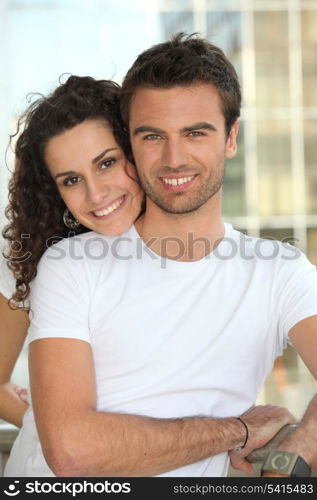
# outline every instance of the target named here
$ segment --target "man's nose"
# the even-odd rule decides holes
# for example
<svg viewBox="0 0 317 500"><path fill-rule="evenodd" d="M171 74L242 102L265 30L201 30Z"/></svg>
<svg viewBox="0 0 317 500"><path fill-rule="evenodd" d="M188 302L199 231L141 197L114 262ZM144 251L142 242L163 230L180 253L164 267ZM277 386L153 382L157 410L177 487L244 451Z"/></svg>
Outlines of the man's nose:
<svg viewBox="0 0 317 500"><path fill-rule="evenodd" d="M110 187L106 184L103 182L101 177L96 176L92 179L89 179L89 181L87 181L87 196L88 200L90 203L99 204L109 195L110 191Z"/></svg>
<svg viewBox="0 0 317 500"><path fill-rule="evenodd" d="M184 166L187 164L187 156L185 148L180 138L176 138L178 139L167 140L164 147L163 154L163 165L167 167L176 168Z"/></svg>

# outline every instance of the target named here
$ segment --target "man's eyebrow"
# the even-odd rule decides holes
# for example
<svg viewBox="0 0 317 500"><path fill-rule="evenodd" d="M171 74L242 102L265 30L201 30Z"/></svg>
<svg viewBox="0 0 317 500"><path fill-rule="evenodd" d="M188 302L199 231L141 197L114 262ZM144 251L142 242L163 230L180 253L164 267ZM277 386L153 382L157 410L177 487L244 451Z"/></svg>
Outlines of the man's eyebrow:
<svg viewBox="0 0 317 500"><path fill-rule="evenodd" d="M115 150L119 149L116 147L112 147L114 148L109 148L105 150L98 155L94 158L92 160L92 164L94 164L101 160L106 154L114 150ZM60 177L61 177L69 175L74 175L77 173L74 171L66 171L60 173L55 176L55 180Z"/></svg>
<svg viewBox="0 0 317 500"><path fill-rule="evenodd" d="M216 131L217 131L216 127L210 123L206 122L198 122L198 123L188 126L182 128L181 131L182 132L189 132L201 129Z"/></svg>
<svg viewBox="0 0 317 500"><path fill-rule="evenodd" d="M144 125L146 126L141 126L134 129L133 134L135 136L141 133L147 132L161 134L166 132L162 129L156 127L150 126Z"/></svg>
<svg viewBox="0 0 317 500"><path fill-rule="evenodd" d="M203 129L208 130L217 131L216 127L210 123L206 122L199 122L192 125L184 127L179 131L184 132L190 132L196 130L201 130ZM150 126L144 125L146 126L141 126L136 128L133 133L134 137L140 133L144 133L145 132L161 134L165 133L166 132L162 129L156 127Z"/></svg>

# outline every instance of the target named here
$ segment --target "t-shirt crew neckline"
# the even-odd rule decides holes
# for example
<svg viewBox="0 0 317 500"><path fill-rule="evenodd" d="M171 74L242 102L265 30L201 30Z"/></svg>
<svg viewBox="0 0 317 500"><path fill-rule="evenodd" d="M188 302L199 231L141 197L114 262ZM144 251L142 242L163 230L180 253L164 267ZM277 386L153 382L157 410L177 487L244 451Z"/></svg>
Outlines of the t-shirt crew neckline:
<svg viewBox="0 0 317 500"><path fill-rule="evenodd" d="M157 262L162 268L184 271L196 270L205 267L213 262L214 263L221 261L225 261L232 257L232 247L233 249L232 240L236 239L234 234L235 232L231 224L227 223L224 223L225 231L223 238L214 250L202 258L196 261L183 261L165 258L154 252L146 245L136 229L135 224L131 228L133 236L139 240L142 248L142 256L153 262Z"/></svg>

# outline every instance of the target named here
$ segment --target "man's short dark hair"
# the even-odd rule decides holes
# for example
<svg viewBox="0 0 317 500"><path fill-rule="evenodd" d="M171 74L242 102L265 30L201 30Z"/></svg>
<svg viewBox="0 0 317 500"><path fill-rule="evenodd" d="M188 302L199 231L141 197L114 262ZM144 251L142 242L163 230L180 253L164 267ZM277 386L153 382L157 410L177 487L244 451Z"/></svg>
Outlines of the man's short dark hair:
<svg viewBox="0 0 317 500"><path fill-rule="evenodd" d="M121 112L124 123L128 126L131 103L134 94L138 88L149 88L153 87L166 88L177 86L188 86L198 83L212 83L217 89L221 99L222 109L225 119L226 130L228 134L233 124L240 115L241 99L240 87L236 71L221 49L195 34L189 35L178 33L168 41L157 44L141 53L127 73L122 84L121 99Z"/></svg>

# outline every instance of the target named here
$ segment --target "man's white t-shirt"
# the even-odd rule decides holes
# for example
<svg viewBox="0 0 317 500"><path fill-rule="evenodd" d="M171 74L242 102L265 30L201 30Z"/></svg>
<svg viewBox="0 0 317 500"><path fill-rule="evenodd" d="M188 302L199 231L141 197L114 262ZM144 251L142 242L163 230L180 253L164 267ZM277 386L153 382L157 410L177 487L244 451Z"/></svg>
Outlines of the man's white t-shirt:
<svg viewBox="0 0 317 500"><path fill-rule="evenodd" d="M105 237L92 232L62 241L50 248L41 259L31 298L33 319L30 329L30 342L44 337L66 337L90 343L94 359L97 388L97 411L122 412L165 418L204 415L219 418L240 415L254 405L260 389L275 360L287 345L289 330L302 319L317 314L317 270L297 248L279 242L247 237L227 224L224 238L213 252L199 261L191 262L163 259L146 247L133 227L119 238ZM53 475L43 458L30 407L7 464L6 475L27 476ZM161 475L166 476L226 476L228 464L227 454L223 453Z"/></svg>

